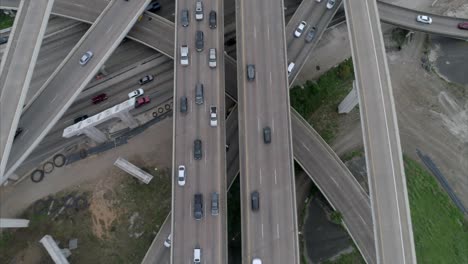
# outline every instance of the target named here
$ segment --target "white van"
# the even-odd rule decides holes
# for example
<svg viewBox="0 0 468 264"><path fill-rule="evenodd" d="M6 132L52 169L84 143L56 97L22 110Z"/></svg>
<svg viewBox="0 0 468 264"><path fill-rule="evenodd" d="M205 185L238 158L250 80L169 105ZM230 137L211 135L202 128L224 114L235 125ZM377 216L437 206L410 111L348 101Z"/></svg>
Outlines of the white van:
<svg viewBox="0 0 468 264"><path fill-rule="evenodd" d="M194 264L200 264L201 262L201 249L199 248L195 248L194 251Z"/></svg>
<svg viewBox="0 0 468 264"><path fill-rule="evenodd" d="M289 77L291 73L294 68L295 64L294 62L290 62L287 69L288 73L288 75Z"/></svg>

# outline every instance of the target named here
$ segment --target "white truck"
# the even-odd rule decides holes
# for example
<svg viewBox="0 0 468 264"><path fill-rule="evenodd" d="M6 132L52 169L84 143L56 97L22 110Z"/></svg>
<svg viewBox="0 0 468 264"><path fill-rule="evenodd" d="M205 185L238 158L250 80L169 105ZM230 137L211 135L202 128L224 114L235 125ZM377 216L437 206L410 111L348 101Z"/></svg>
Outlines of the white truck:
<svg viewBox="0 0 468 264"><path fill-rule="evenodd" d="M212 68L216 68L217 65L216 60L216 49L214 48L210 48L209 51L209 67Z"/></svg>
<svg viewBox="0 0 468 264"><path fill-rule="evenodd" d="M189 65L189 49L187 45L182 45L180 50L181 54L181 64L182 66L186 66Z"/></svg>
<svg viewBox="0 0 468 264"><path fill-rule="evenodd" d="M217 110L216 106L210 106L210 126L212 127L216 127L217 125Z"/></svg>

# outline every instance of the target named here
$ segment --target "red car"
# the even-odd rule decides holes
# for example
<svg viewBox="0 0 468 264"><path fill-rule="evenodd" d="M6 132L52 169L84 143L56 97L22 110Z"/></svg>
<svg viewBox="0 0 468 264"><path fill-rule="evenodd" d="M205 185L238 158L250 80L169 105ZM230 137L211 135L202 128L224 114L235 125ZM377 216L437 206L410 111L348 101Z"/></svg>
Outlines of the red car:
<svg viewBox="0 0 468 264"><path fill-rule="evenodd" d="M458 24L458 28L461 29L468 30L468 22L463 22Z"/></svg>
<svg viewBox="0 0 468 264"><path fill-rule="evenodd" d="M109 98L107 96L105 93L101 93L103 94L100 94L92 98L92 100L93 104L97 104Z"/></svg>
<svg viewBox="0 0 468 264"><path fill-rule="evenodd" d="M139 97L136 102L135 107L136 108L140 107L141 106L150 102L150 100L149 96L143 96L145 97L141 96L143 97Z"/></svg>

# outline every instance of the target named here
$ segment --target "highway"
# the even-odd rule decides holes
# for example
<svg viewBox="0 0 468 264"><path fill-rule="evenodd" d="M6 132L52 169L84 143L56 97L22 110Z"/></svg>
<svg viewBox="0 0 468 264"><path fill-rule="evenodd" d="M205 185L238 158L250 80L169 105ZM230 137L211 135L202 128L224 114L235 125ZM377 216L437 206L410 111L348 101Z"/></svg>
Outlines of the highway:
<svg viewBox="0 0 468 264"><path fill-rule="evenodd" d="M237 88L235 83L236 79L230 76L236 76L235 72L231 72L233 70L235 71L235 61L231 59L226 59L227 63L226 66L226 70L228 73L226 76L227 84L226 91L231 94L230 98L236 98L237 92ZM238 169L233 169L236 164L238 164L238 160L236 158L236 154L233 152L237 150L232 147L230 147L227 154L228 166L228 177L230 180L233 175L237 174ZM236 132L238 131L234 130L235 126L229 124L237 125L237 120L233 120L232 123L228 122L226 126L227 130L228 138L227 143L231 142L232 138L238 138ZM311 162L311 167L312 165L319 166L328 166L328 164L316 163ZM157 46L157 40L155 36L150 46ZM307 157L307 156L303 158L306 160L313 160L313 157ZM363 231L372 234L372 230L367 229ZM352 230L351 228L350 233L352 234L357 232L357 230ZM348 177L350 175L343 175L345 174L337 176ZM296 122L293 116L292 123ZM341 163L338 158L336 163ZM233 161L231 166L228 165L232 162L229 161ZM317 177L319 176L313 175L311 177ZM363 245L358 245L358 247L363 247ZM237 112L233 112L232 116ZM344 221L347 221L346 216ZM334 203L341 203L338 201ZM233 142L232 146L235 146ZM300 158L301 154L298 154ZM235 131L236 133L231 132Z"/></svg>
<svg viewBox="0 0 468 264"><path fill-rule="evenodd" d="M29 0L22 2L14 22L6 50L3 55L2 61L0 65L0 111L1 115L0 124L0 184L4 181L3 176L15 135L25 99L30 84L32 73L35 67L39 51L54 0L43 0L33 1Z"/></svg>
<svg viewBox="0 0 468 264"><path fill-rule="evenodd" d="M316 1L303 1L289 22L286 27L286 39L288 54L288 62L294 62L295 64L294 68L288 78L290 84L292 84L304 65L312 51L317 44L338 10L342 2L341 0L337 0L334 7L330 11L326 7L327 1L318 2ZM294 32L301 21L305 21L307 24L300 38L294 37ZM310 43L305 42L305 37L313 27L316 27L315 36Z"/></svg>
<svg viewBox="0 0 468 264"><path fill-rule="evenodd" d="M359 98L359 105L363 135L370 194L376 250L376 258L378 263L416 263L416 254L414 244L411 219L398 126L394 101L382 34L379 21L379 17L375 0L367 0L365 1L345 1L345 9L357 87Z"/></svg>
<svg viewBox="0 0 468 264"><path fill-rule="evenodd" d="M5 176L13 174L16 169L34 149L63 114L78 95L93 77L129 31L150 0L135 0L130 2L122 1L112 1L92 26L44 85L44 89L36 99L23 113L19 126L25 130L17 139L12 148ZM85 52L92 50L95 56L84 66L80 66L79 61Z"/></svg>
<svg viewBox="0 0 468 264"><path fill-rule="evenodd" d="M177 0L176 5L176 10L174 58L174 90L173 155L172 214L171 218L172 228L171 263L189 263L194 261L194 248L201 248L201 262L206 263L227 263L227 213L226 186L224 100L224 45L224 26L214 28L209 28L209 14L212 9L218 14L216 25L224 25L223 14L223 0L203 0L203 16L202 20L197 21L195 15L195 2L191 0ZM202 195L203 209L203 216L196 220L194 210L194 197L197 193ZM178 169L181 165L185 166L186 179L184 187L178 185ZM209 67L208 63L209 49L216 48L216 68ZM218 214L213 215L211 209L212 193L218 193ZM210 126L210 109L212 105L217 108L217 126ZM181 48L183 44L189 48L188 58L188 65L182 65ZM187 98L187 112L180 112L180 100L183 95ZM189 24L185 26L182 22L182 13L184 9L188 10ZM200 157L195 156L195 140L201 140ZM201 31L203 35L202 46L196 45L196 37ZM196 85L203 85L201 93L197 93Z"/></svg>
<svg viewBox="0 0 468 264"><path fill-rule="evenodd" d="M293 161L288 82L286 70L287 61L286 54L284 10L283 1L245 1L237 0L236 5L237 52L237 78L239 99L238 103L239 119L239 144L242 234L242 263L249 263L255 258L259 258L265 263L300 263ZM256 192L259 196L259 206L256 210L251 199ZM247 65L255 67L251 76ZM265 129L269 130L269 136L265 136Z"/></svg>

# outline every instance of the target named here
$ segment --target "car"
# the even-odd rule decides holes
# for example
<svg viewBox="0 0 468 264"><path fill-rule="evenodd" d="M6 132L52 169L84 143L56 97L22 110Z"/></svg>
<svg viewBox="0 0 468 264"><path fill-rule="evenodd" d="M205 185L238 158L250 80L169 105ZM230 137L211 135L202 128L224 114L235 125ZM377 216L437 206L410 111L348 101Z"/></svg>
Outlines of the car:
<svg viewBox="0 0 468 264"><path fill-rule="evenodd" d="M219 214L219 194L217 192L213 192L211 198L211 213L214 217L215 216Z"/></svg>
<svg viewBox="0 0 468 264"><path fill-rule="evenodd" d="M20 127L18 128L17 129L14 136L14 140L23 132L23 128Z"/></svg>
<svg viewBox="0 0 468 264"><path fill-rule="evenodd" d="M203 31L198 30L197 29L196 34L195 44L197 52L199 52L203 51L204 47L204 35Z"/></svg>
<svg viewBox="0 0 468 264"><path fill-rule="evenodd" d="M210 10L209 17L209 25L210 29L215 29L217 26L217 16L216 11L212 10L211 12Z"/></svg>
<svg viewBox="0 0 468 264"><path fill-rule="evenodd" d="M139 108L141 106L150 102L150 100L149 96L143 96L145 97L140 97L136 100L135 107L135 108Z"/></svg>
<svg viewBox="0 0 468 264"><path fill-rule="evenodd" d="M308 43L312 42L313 38L314 39L316 31L316 28L314 27L312 27L306 35L305 38L305 42Z"/></svg>
<svg viewBox="0 0 468 264"><path fill-rule="evenodd" d="M153 12L159 11L161 8L161 6L159 2L157 1L153 1L155 2L151 2L146 8L146 11Z"/></svg>
<svg viewBox="0 0 468 264"><path fill-rule="evenodd" d="M186 66L189 65L189 49L187 45L182 45L180 50L181 54L181 64L182 66Z"/></svg>
<svg viewBox="0 0 468 264"><path fill-rule="evenodd" d="M92 103L95 104L97 104L103 101L108 99L107 95L104 93L102 93L98 95L93 97L92 99Z"/></svg>
<svg viewBox="0 0 468 264"><path fill-rule="evenodd" d="M194 142L194 148L193 153L195 161L196 160L201 160L202 156L202 141L200 139L196 139Z"/></svg>
<svg viewBox="0 0 468 264"><path fill-rule="evenodd" d="M138 89L133 91L128 94L128 96L131 100L131 98L140 96L144 94L144 90L141 88Z"/></svg>
<svg viewBox="0 0 468 264"><path fill-rule="evenodd" d="M171 234L169 234L169 235L164 242L164 246L168 248L172 247L171 246Z"/></svg>
<svg viewBox="0 0 468 264"><path fill-rule="evenodd" d="M89 51L86 52L86 53L81 56L83 57L81 57L79 62L81 66L82 66L86 65L93 56L93 52Z"/></svg>
<svg viewBox="0 0 468 264"><path fill-rule="evenodd" d="M188 27L190 22L189 19L189 10L187 9L183 9L181 12L181 23L183 27Z"/></svg>
<svg viewBox="0 0 468 264"><path fill-rule="evenodd" d="M0 45L3 44L7 43L9 38L9 36L4 36L6 37L0 37Z"/></svg>
<svg viewBox="0 0 468 264"><path fill-rule="evenodd" d="M202 1L198 1L196 2L195 13L195 18L198 22L199 21L203 20L203 5Z"/></svg>
<svg viewBox="0 0 468 264"><path fill-rule="evenodd" d="M183 113L187 112L187 107L188 109L187 102L187 97L185 96L181 96L180 101L180 112Z"/></svg>
<svg viewBox="0 0 468 264"><path fill-rule="evenodd" d="M84 115L79 117L78 117L74 119L74 124L78 123L88 118L88 115Z"/></svg>
<svg viewBox="0 0 468 264"><path fill-rule="evenodd" d="M210 106L210 126L212 127L216 127L217 125L217 110L216 106Z"/></svg>
<svg viewBox="0 0 468 264"><path fill-rule="evenodd" d="M252 211L258 211L259 209L259 195L258 191L253 191L251 194L251 205Z"/></svg>
<svg viewBox="0 0 468 264"><path fill-rule="evenodd" d="M456 26L460 29L468 30L468 22L461 22L463 23L460 23Z"/></svg>
<svg viewBox="0 0 468 264"><path fill-rule="evenodd" d="M247 80L249 81L253 81L255 78L255 65L251 64L248 64L247 67Z"/></svg>
<svg viewBox="0 0 468 264"><path fill-rule="evenodd" d="M432 18L426 15L418 15L416 19L419 22L425 24L431 24L432 22Z"/></svg>
<svg viewBox="0 0 468 264"><path fill-rule="evenodd" d="M271 143L271 128L267 126L268 127L264 127L263 131L263 135L264 143L267 144Z"/></svg>
<svg viewBox="0 0 468 264"><path fill-rule="evenodd" d="M299 38L301 36L307 25L308 24L304 21L300 22L296 29L294 33L294 37Z"/></svg>
<svg viewBox="0 0 468 264"><path fill-rule="evenodd" d="M322 0L316 0L316 2L320 3Z"/></svg>
<svg viewBox="0 0 468 264"><path fill-rule="evenodd" d="M195 103L198 105L200 105L204 103L204 88L203 84L199 83L197 85L196 83L195 94Z"/></svg>
<svg viewBox="0 0 468 264"><path fill-rule="evenodd" d="M287 69L288 75L289 77L292 72L294 68L295 64L294 62L290 62Z"/></svg>
<svg viewBox="0 0 468 264"><path fill-rule="evenodd" d="M198 193L194 195L194 218L197 220L201 220L203 217L203 195L199 193Z"/></svg>
<svg viewBox="0 0 468 264"><path fill-rule="evenodd" d="M326 9L332 9L335 5L335 0L328 0L327 3L326 7L328 8Z"/></svg>
<svg viewBox="0 0 468 264"><path fill-rule="evenodd" d="M216 57L216 49L214 48L210 48L209 51L209 58L208 63L209 61L209 67L212 68L216 68L217 64Z"/></svg>
<svg viewBox="0 0 468 264"><path fill-rule="evenodd" d="M193 260L194 264L200 264L201 262L201 249L199 248L195 248L194 251L194 256Z"/></svg>
<svg viewBox="0 0 468 264"><path fill-rule="evenodd" d="M178 185L180 186L184 186L186 181L186 172L185 167L184 165L180 165L178 168Z"/></svg>
<svg viewBox="0 0 468 264"><path fill-rule="evenodd" d="M255 258L252 260L252 264L262 264L262 262L260 258ZM318 2L321 0L317 0Z"/></svg>
<svg viewBox="0 0 468 264"><path fill-rule="evenodd" d="M152 75L147 75L145 76L139 80L139 84L142 85L143 85L150 82L154 80L154 76Z"/></svg>

